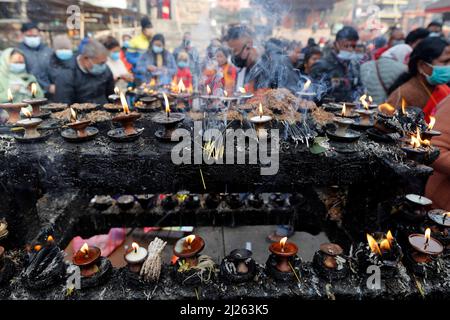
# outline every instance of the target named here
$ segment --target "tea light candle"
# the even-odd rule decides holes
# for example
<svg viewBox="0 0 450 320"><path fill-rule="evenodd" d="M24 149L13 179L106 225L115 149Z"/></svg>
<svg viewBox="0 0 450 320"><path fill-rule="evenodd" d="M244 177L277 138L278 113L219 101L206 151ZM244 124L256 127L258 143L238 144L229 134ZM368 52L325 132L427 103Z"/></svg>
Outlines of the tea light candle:
<svg viewBox="0 0 450 320"><path fill-rule="evenodd" d="M186 259L190 266L196 266L198 261L197 262L197 257L198 253L202 251L205 245L204 240L199 236L193 235L188 236L178 240L174 247L173 252L175 256Z"/></svg>
<svg viewBox="0 0 450 320"><path fill-rule="evenodd" d="M135 242L133 242L131 248L126 251L124 258L128 264L129 270L136 273L140 272L143 263L147 257L148 253L147 249L143 248L145 247L141 247Z"/></svg>
<svg viewBox="0 0 450 320"><path fill-rule="evenodd" d="M405 196L406 199L413 204L421 206L428 206L432 204L432 201L429 199L423 196L413 194L409 194Z"/></svg>
<svg viewBox="0 0 450 320"><path fill-rule="evenodd" d="M431 237L431 230L432 229L428 228L424 235L420 234L411 234L408 238L409 242L414 249L419 252L430 255L438 255L442 253L444 249L443 245L437 240Z"/></svg>

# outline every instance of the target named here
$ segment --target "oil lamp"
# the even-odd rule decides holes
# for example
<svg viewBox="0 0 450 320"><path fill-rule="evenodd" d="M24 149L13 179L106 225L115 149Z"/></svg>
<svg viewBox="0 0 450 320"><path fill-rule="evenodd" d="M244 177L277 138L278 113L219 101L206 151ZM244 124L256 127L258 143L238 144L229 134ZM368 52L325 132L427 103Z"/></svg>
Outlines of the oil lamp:
<svg viewBox="0 0 450 320"><path fill-rule="evenodd" d="M343 105L340 113L336 114L338 116L346 118L358 118L359 116L355 111L357 105L355 104L357 103L344 103Z"/></svg>
<svg viewBox="0 0 450 320"><path fill-rule="evenodd" d="M79 266L81 271L81 275L85 277L91 277L96 274L99 270L97 263L101 256L101 250L97 247L93 246L89 246L86 242L74 255L72 260L74 265Z"/></svg>
<svg viewBox="0 0 450 320"><path fill-rule="evenodd" d="M417 127L415 135L411 135L409 145L402 146L402 150L406 153L408 159L421 163L425 162L426 155L430 154L430 147L431 145L429 140L422 140L419 127L418 129Z"/></svg>
<svg viewBox="0 0 450 320"><path fill-rule="evenodd" d="M186 88L186 87L182 79L177 83L172 83L170 95L175 98L175 102L177 110L186 110L187 105L186 104L192 96L192 88Z"/></svg>
<svg viewBox="0 0 450 320"><path fill-rule="evenodd" d="M357 140L360 138L361 134L348 128L352 125L355 124L355 120L343 117L335 117L333 120L335 127L334 129L329 129L326 131L328 137L332 140L339 142L352 142Z"/></svg>
<svg viewBox="0 0 450 320"><path fill-rule="evenodd" d="M423 225L420 230L425 231L427 227L431 229L431 235L440 242L447 248L450 243L450 212L440 209L435 209L428 212L428 218Z"/></svg>
<svg viewBox="0 0 450 320"><path fill-rule="evenodd" d="M119 104L120 106L120 91L118 87L115 87L114 90L114 94L108 96L108 100L112 103L115 104Z"/></svg>
<svg viewBox="0 0 450 320"><path fill-rule="evenodd" d="M184 114L180 113L171 113L170 106L167 96L163 91L163 96L165 104L165 113L160 113L156 115L152 118L152 121L158 124L163 125L164 129L162 130L157 130L154 135L159 139L165 141L171 141L172 134L178 124L182 122L185 118Z"/></svg>
<svg viewBox="0 0 450 320"><path fill-rule="evenodd" d="M148 253L147 249L143 248L145 247L141 247L135 242L133 242L130 249L127 250L124 256L124 258L128 265L129 270L134 273L139 273L143 264L147 257Z"/></svg>
<svg viewBox="0 0 450 320"><path fill-rule="evenodd" d="M100 211L103 211L109 208L114 202L114 201L110 196L100 195L96 195L95 197L91 199L91 202L94 208Z"/></svg>
<svg viewBox="0 0 450 320"><path fill-rule="evenodd" d="M313 266L317 273L322 276L329 279L341 279L347 276L348 270L348 265L347 261L343 256L343 249L337 244L329 243L325 243L320 245L320 250L315 253L313 260Z"/></svg>
<svg viewBox="0 0 450 320"><path fill-rule="evenodd" d="M428 216L432 221L441 226L446 227L450 227L450 212L444 210L438 209L434 210L432 210L428 212Z"/></svg>
<svg viewBox="0 0 450 320"><path fill-rule="evenodd" d="M432 116L430 116L430 121L425 131L421 132L421 138L424 140L431 140L433 137L442 135L441 134L441 132L436 130L433 130L436 120L436 118Z"/></svg>
<svg viewBox="0 0 450 320"><path fill-rule="evenodd" d="M428 210L432 204L431 200L423 196L414 194L407 194L403 203L402 208L402 214L405 219L409 221L415 222L419 222L423 221L426 216Z"/></svg>
<svg viewBox="0 0 450 320"><path fill-rule="evenodd" d="M11 124L15 124L20 118L20 112L22 108L25 108L29 105L25 103L13 103L14 98L12 94L11 89L8 89L8 103L4 103L0 104L0 109L2 109L9 113L8 123Z"/></svg>
<svg viewBox="0 0 450 320"><path fill-rule="evenodd" d="M199 236L193 235L189 235L189 236L179 239L175 245L173 251L174 255L185 260L185 262L191 267L195 267L198 263L198 256L205 246L204 240Z"/></svg>
<svg viewBox="0 0 450 320"><path fill-rule="evenodd" d="M369 109L369 104L366 100L366 95L363 95L360 99L361 102L364 108L356 110L356 114L357 112L360 116L360 119L358 123L359 126L364 127L369 127L373 126L372 119L373 114L374 116L375 111Z"/></svg>
<svg viewBox="0 0 450 320"><path fill-rule="evenodd" d="M316 98L316 93L311 91L310 88L312 83L310 79L306 79L308 80L304 83L302 90L296 93L296 94L299 98L304 99L310 101L314 99L315 96Z"/></svg>
<svg viewBox="0 0 450 320"><path fill-rule="evenodd" d="M89 140L96 136L98 133L98 129L93 127L89 127L92 121L88 120L82 121L77 120L77 116L76 111L72 108L70 108L71 118L71 123L68 124L68 126L71 129L65 130L61 133L62 137L69 141L75 142L79 142Z"/></svg>
<svg viewBox="0 0 450 320"><path fill-rule="evenodd" d="M384 103L378 106L378 116L382 117L383 118L393 118L396 112L396 111L395 107L394 107L388 103Z"/></svg>
<svg viewBox="0 0 450 320"><path fill-rule="evenodd" d="M271 121L272 117L263 114L263 108L261 103L260 102L258 112L258 116L255 116L249 119L254 125L255 123L257 137L260 139L265 138L268 136L267 130L265 128L265 124Z"/></svg>
<svg viewBox="0 0 450 320"><path fill-rule="evenodd" d="M278 271L288 273L293 272L292 264L290 264L290 259L297 255L298 249L297 245L291 242L287 242L287 236L278 242L272 243L269 248L270 252L275 255L277 263L275 267Z"/></svg>
<svg viewBox="0 0 450 320"><path fill-rule="evenodd" d="M117 200L117 204L121 210L126 211L130 209L134 206L135 200L134 196L130 195L121 195Z"/></svg>
<svg viewBox="0 0 450 320"><path fill-rule="evenodd" d="M235 249L227 256L223 259L220 268L220 273L222 278L227 281L233 283L243 283L250 280L254 277L256 270L256 264L252 257L252 252L247 249Z"/></svg>
<svg viewBox="0 0 450 320"><path fill-rule="evenodd" d="M421 264L422 263L430 263L433 259L432 257L440 255L444 249L443 245L437 240L431 237L431 229L427 228L424 235L420 234L412 234L407 238L410 244L414 250L411 254L411 258L417 263Z"/></svg>
<svg viewBox="0 0 450 320"><path fill-rule="evenodd" d="M115 129L108 132L108 136L114 140L120 142L125 142L139 137L142 133L143 129L137 130L134 126L135 121L141 117L141 114L134 112L130 112L130 110L125 96L121 91L120 95L120 99L124 112L118 115L111 120L114 122L118 122L121 124L122 128Z"/></svg>
<svg viewBox="0 0 450 320"><path fill-rule="evenodd" d="M48 99L44 98L36 98L37 88L37 87L36 83L31 83L31 88L32 98L23 100L23 103L26 103L27 105L31 105L33 110L32 115L34 117L43 119L49 117L51 114L51 112L42 113L40 108L47 103Z"/></svg>
<svg viewBox="0 0 450 320"><path fill-rule="evenodd" d="M27 119L23 119L16 122L17 125L22 127L26 130L25 131L23 138L26 139L35 139L40 137L41 135L37 129L38 126L42 123L42 119L38 118L32 118L32 115L30 111L26 108L22 108L21 110L23 114L27 117Z"/></svg>

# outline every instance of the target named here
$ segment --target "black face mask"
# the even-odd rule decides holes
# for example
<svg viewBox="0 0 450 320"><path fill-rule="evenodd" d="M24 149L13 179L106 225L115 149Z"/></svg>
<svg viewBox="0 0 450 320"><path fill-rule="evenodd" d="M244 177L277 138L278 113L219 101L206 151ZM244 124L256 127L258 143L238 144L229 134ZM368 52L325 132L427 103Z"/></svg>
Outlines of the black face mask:
<svg viewBox="0 0 450 320"><path fill-rule="evenodd" d="M239 54L235 55L232 56L231 60L234 65L239 68L243 68L246 67L248 58L249 57L245 58L245 59L241 57L242 52L246 49L247 45L245 45Z"/></svg>
<svg viewBox="0 0 450 320"><path fill-rule="evenodd" d="M190 47L191 43L191 40L183 40L183 44L185 48Z"/></svg>

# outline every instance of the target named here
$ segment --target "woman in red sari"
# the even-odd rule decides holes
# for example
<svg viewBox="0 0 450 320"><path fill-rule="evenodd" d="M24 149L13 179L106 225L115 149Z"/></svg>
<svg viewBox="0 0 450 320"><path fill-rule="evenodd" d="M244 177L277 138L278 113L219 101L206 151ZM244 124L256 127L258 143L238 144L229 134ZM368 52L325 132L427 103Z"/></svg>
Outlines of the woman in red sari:
<svg viewBox="0 0 450 320"><path fill-rule="evenodd" d="M450 94L450 89L447 84L450 83L450 47L448 42L440 38L432 37L424 40L416 47L412 53L408 65L410 71L400 77L390 90L391 93L387 102L394 106L400 108L402 104L402 99L405 99L407 106L413 106L422 108L428 122L429 116L435 114L437 105Z"/></svg>

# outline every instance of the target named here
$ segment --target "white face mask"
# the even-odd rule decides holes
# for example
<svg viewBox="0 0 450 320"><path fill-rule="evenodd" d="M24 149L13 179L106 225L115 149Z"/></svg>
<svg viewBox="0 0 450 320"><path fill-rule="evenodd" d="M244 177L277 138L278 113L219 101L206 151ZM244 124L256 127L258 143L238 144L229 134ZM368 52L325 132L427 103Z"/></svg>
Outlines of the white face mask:
<svg viewBox="0 0 450 320"><path fill-rule="evenodd" d="M25 36L24 38L24 42L28 47L33 48L38 48L41 43L41 38L38 36L29 37L31 36Z"/></svg>
<svg viewBox="0 0 450 320"><path fill-rule="evenodd" d="M342 50L337 55L339 59L346 61L352 60L356 58L356 56L354 52Z"/></svg>

